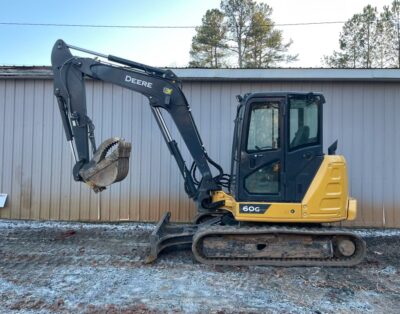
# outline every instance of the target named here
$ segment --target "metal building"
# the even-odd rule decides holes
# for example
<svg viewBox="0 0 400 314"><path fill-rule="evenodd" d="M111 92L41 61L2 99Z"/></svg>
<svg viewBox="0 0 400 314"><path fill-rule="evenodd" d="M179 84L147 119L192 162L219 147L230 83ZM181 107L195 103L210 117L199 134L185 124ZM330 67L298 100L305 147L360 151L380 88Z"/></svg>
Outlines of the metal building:
<svg viewBox="0 0 400 314"><path fill-rule="evenodd" d="M82 184L74 182L71 175L72 158L62 130L61 122L52 89L51 70L46 67L0 67L0 193L9 194L5 208L0 208L0 218L10 219L26 219L98 221L156 221L164 211L170 210L175 221L189 221L195 212L192 202L187 199L177 167L172 159L153 118L146 99L138 94L109 84L87 80L87 94L89 114L97 127L96 136L99 142L111 136L122 136L133 143L130 174L122 183L116 184L100 194L95 194ZM324 108L324 146L329 146L334 140L339 139L338 152L344 154L348 162L351 194L359 200L359 214L355 226L400 227L400 132L400 70L271 69L267 70L219 69L178 69L174 71L183 79L184 91L193 110L193 114L210 156L229 170L234 117L237 104L234 95L260 91L312 91L324 93L327 103ZM178 136L173 124L168 120L173 135ZM190 162L187 151L183 150L185 158Z"/></svg>

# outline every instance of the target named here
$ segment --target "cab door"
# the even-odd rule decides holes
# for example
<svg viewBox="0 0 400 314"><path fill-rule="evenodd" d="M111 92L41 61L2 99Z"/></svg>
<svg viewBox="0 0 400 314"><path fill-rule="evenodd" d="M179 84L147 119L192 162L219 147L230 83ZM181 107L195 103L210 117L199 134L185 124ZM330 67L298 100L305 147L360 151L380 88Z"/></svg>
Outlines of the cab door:
<svg viewBox="0 0 400 314"><path fill-rule="evenodd" d="M262 97L249 99L246 105L240 149L240 164L238 176L237 192L236 194L239 201L282 201L285 195L283 177L284 161L283 132L285 97Z"/></svg>
<svg viewBox="0 0 400 314"><path fill-rule="evenodd" d="M322 106L325 101L321 94L298 94L288 95L287 109L287 125L288 133L286 137L287 141L287 152L285 156L286 163L285 174L286 172L285 200L289 202L301 202L311 183L323 160L322 135Z"/></svg>

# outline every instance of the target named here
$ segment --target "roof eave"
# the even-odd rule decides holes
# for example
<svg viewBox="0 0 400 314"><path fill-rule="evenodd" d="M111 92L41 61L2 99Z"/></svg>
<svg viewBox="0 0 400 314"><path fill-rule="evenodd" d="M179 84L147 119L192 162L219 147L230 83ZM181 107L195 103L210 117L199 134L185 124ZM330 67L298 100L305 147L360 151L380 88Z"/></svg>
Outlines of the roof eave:
<svg viewBox="0 0 400 314"><path fill-rule="evenodd" d="M216 69L178 68L179 69L170 69L175 72L179 78L185 81L280 81L373 81L375 82L380 81L384 82L391 81L393 82L400 81L400 69L304 69L300 68L264 69ZM38 67L11 67L0 67L0 79L52 79L52 73L51 67L44 66Z"/></svg>

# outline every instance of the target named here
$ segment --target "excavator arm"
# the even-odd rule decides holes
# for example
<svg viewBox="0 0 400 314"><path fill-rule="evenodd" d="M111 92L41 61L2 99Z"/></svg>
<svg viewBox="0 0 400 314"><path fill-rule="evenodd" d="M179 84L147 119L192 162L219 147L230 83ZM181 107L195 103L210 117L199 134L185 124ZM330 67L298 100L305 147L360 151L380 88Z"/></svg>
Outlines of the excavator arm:
<svg viewBox="0 0 400 314"><path fill-rule="evenodd" d="M210 195L212 191L222 190L220 182L223 176L222 168L210 159L204 147L200 136L192 116L190 107L181 89L181 85L176 75L170 70L159 69L110 55L106 55L69 45L59 39L53 47L51 59L54 75L54 91L58 104L67 140L70 143L75 162L73 170L73 176L75 180L85 182L97 192L103 190L106 186L122 180L127 176L131 144L119 138L112 138L107 140L97 148L94 136L94 124L87 115L85 88L85 77L111 83L140 93L148 98L151 110L156 120L170 151L177 163L185 183L185 190L190 198L194 198L198 204L199 209L215 209L221 206L220 202L212 204ZM189 169L186 164L176 142L172 137L165 123L161 109L167 111L171 116L194 161L193 166ZM70 49L82 51L113 62L112 64L93 58L83 58L72 55ZM219 175L213 177L209 164L217 168ZM201 173L201 179L197 181L194 175L195 167ZM93 158L90 158L89 142L92 149Z"/></svg>

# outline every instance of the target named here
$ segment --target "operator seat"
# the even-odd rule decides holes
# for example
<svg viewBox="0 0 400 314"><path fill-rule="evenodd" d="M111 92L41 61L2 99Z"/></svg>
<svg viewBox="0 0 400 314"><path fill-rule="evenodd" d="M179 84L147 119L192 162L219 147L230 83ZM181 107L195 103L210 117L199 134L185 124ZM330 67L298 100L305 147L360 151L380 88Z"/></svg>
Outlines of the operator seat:
<svg viewBox="0 0 400 314"><path fill-rule="evenodd" d="M297 131L295 135L295 136L290 144L291 149L293 147L301 146L308 143L309 139L310 130L309 126L305 125L302 125Z"/></svg>

